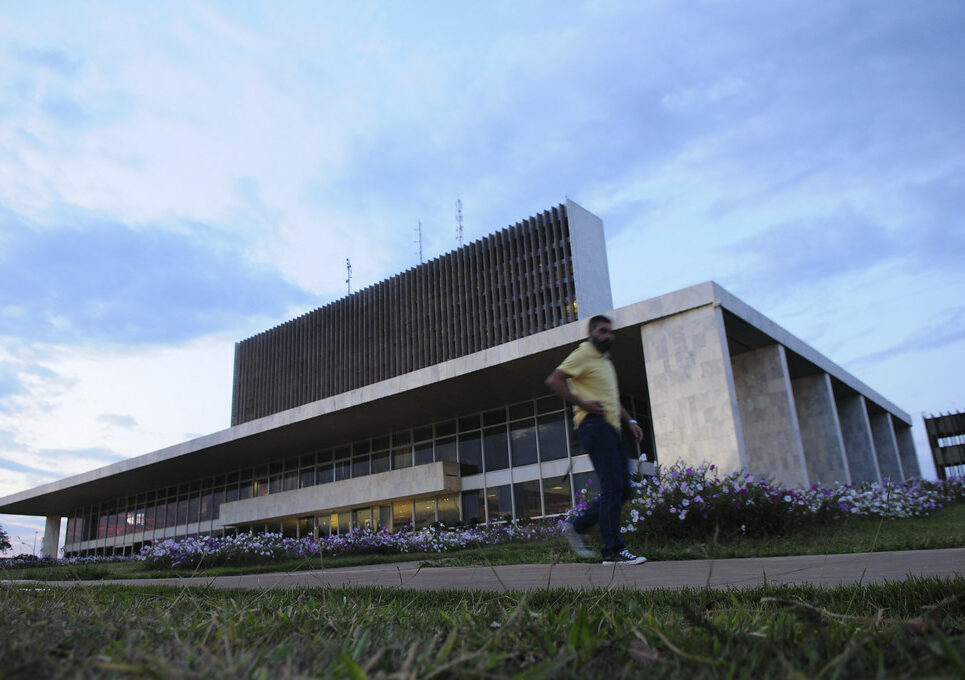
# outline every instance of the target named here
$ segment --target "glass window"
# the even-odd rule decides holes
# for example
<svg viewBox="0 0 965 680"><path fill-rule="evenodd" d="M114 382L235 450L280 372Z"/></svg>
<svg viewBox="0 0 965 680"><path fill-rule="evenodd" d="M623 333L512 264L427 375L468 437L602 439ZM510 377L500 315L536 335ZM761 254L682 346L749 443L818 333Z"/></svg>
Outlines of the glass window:
<svg viewBox="0 0 965 680"><path fill-rule="evenodd" d="M337 513L338 528L338 532L340 535L344 535L348 533L352 530L352 515L351 511L346 511Z"/></svg>
<svg viewBox="0 0 965 680"><path fill-rule="evenodd" d="M326 464L324 465L320 465L317 471L317 484L323 484L334 481L334 468L332 464Z"/></svg>
<svg viewBox="0 0 965 680"><path fill-rule="evenodd" d="M431 440L433 437L433 430L431 426L427 426L429 427L418 428L414 431L413 436L413 441L418 442L427 440Z"/></svg>
<svg viewBox="0 0 965 680"><path fill-rule="evenodd" d="M176 525L183 525L187 523L188 517L188 500L185 498L181 498L176 505Z"/></svg>
<svg viewBox="0 0 965 680"><path fill-rule="evenodd" d="M298 518L298 536L301 537L314 536L315 534L314 528L315 524L315 520L314 516L306 516Z"/></svg>
<svg viewBox="0 0 965 680"><path fill-rule="evenodd" d="M415 499L414 504L415 511L413 523L416 530L425 528L436 521L435 509L436 507L436 499L431 497L429 498Z"/></svg>
<svg viewBox="0 0 965 680"><path fill-rule="evenodd" d="M403 445L394 449L392 459L392 469L401 469L411 467L413 463L412 445Z"/></svg>
<svg viewBox="0 0 965 680"><path fill-rule="evenodd" d="M369 449L369 442L355 444L352 449L357 452L367 452L370 450L375 451L388 450L390 447L390 442L389 437L385 436L372 440L371 445L371 449Z"/></svg>
<svg viewBox="0 0 965 680"><path fill-rule="evenodd" d="M542 483L543 497L545 508L545 514L552 515L564 513L572 507L570 491L570 482L569 475L564 475L560 477L543 478Z"/></svg>
<svg viewBox="0 0 965 680"><path fill-rule="evenodd" d="M352 468L352 477L361 477L370 474L370 456L366 454L361 456L353 457Z"/></svg>
<svg viewBox="0 0 965 680"><path fill-rule="evenodd" d="M512 510L511 489L509 485L502 485L504 486L489 487L486 492L487 509L489 522L504 520L508 521L512 519Z"/></svg>
<svg viewBox="0 0 965 680"><path fill-rule="evenodd" d="M460 523L460 519L459 506L457 502L457 495L453 494L439 496L437 500L438 520L448 526L454 526Z"/></svg>
<svg viewBox="0 0 965 680"><path fill-rule="evenodd" d="M350 459L343 459L335 462L335 480L339 481L351 478L351 474L352 468Z"/></svg>
<svg viewBox="0 0 965 680"><path fill-rule="evenodd" d="M269 493L272 494L278 493L284 490L283 474L279 474L270 475L269 482Z"/></svg>
<svg viewBox="0 0 965 680"><path fill-rule="evenodd" d="M482 453L480 432L478 430L473 432L461 434L459 436L459 459L462 473L463 475L480 473L483 471L482 464Z"/></svg>
<svg viewBox="0 0 965 680"><path fill-rule="evenodd" d="M530 517L534 517L542 515L540 496L540 483L537 479L532 481L518 482L513 485L516 516L517 518Z"/></svg>
<svg viewBox="0 0 965 680"><path fill-rule="evenodd" d="M386 450L381 452L373 453L371 463L371 471L373 474L387 471L390 469L389 460L389 454Z"/></svg>
<svg viewBox="0 0 965 680"><path fill-rule="evenodd" d="M377 515L378 519L377 530L388 530L391 528L392 518L392 507L388 505L383 505L377 507Z"/></svg>
<svg viewBox="0 0 965 680"><path fill-rule="evenodd" d="M220 505L224 502L225 492L223 491L214 491L212 499L212 518L217 520L220 516Z"/></svg>
<svg viewBox="0 0 965 680"><path fill-rule="evenodd" d="M459 432L464 432L480 428L480 414L473 414L473 415L460 418L458 424Z"/></svg>
<svg viewBox="0 0 965 680"><path fill-rule="evenodd" d="M155 512L155 529L163 529L166 525L166 505L163 504L156 507Z"/></svg>
<svg viewBox="0 0 965 680"><path fill-rule="evenodd" d="M506 425L500 426L485 429L483 435L484 441L485 467L486 471L493 471L507 468L509 465L509 446L506 431Z"/></svg>
<svg viewBox="0 0 965 680"><path fill-rule="evenodd" d="M537 400L536 405L537 414L543 414L560 411L565 407L565 404L560 397L554 395L541 398Z"/></svg>
<svg viewBox="0 0 965 680"><path fill-rule="evenodd" d="M450 421L445 423L440 423L435 426L436 438L456 434L456 421Z"/></svg>
<svg viewBox="0 0 965 680"><path fill-rule="evenodd" d="M372 530L372 510L370 506L365 508L359 508L352 510L352 524L353 530Z"/></svg>
<svg viewBox="0 0 965 680"><path fill-rule="evenodd" d="M166 517L165 526L168 528L176 526L177 522L178 506L177 501L171 500L166 505Z"/></svg>
<svg viewBox="0 0 965 680"><path fill-rule="evenodd" d="M403 431L397 432L392 435L392 446L397 447L401 445L412 443L412 434L410 430L405 430Z"/></svg>
<svg viewBox="0 0 965 680"><path fill-rule="evenodd" d="M212 504L213 500L213 495L210 493L206 493L200 499L200 514L199 519L202 521L206 521L212 519L213 512L213 508Z"/></svg>
<svg viewBox="0 0 965 680"><path fill-rule="evenodd" d="M416 444L414 455L415 465L420 465L434 462L433 461L433 445L431 441Z"/></svg>
<svg viewBox="0 0 965 680"><path fill-rule="evenodd" d="M512 423L510 432L512 459L513 466L518 466L537 463L537 455L535 424L532 418L520 422Z"/></svg>
<svg viewBox="0 0 965 680"><path fill-rule="evenodd" d="M463 520L467 525L472 525L485 522L485 502L483 489L462 492L462 514Z"/></svg>
<svg viewBox="0 0 965 680"><path fill-rule="evenodd" d="M310 467L302 470L299 475L299 487L302 488L313 486L316 484L316 471L314 467Z"/></svg>
<svg viewBox="0 0 965 680"><path fill-rule="evenodd" d="M500 424L506 421L506 408L501 408L496 410L487 412L483 414L483 425L487 426Z"/></svg>
<svg viewBox="0 0 965 680"><path fill-rule="evenodd" d="M412 522L412 501L408 499L394 502L392 512L393 530L398 531L409 528Z"/></svg>
<svg viewBox="0 0 965 680"><path fill-rule="evenodd" d="M266 467L261 467L255 471L253 486L253 496L264 496L268 494L268 471Z"/></svg>
<svg viewBox="0 0 965 680"><path fill-rule="evenodd" d="M454 437L447 437L437 441L436 444L435 457L436 461L457 461L456 438Z"/></svg>
<svg viewBox="0 0 965 680"><path fill-rule="evenodd" d="M239 490L236 488L228 488L225 492L225 502L231 502L235 501L239 499Z"/></svg>
<svg viewBox="0 0 965 680"><path fill-rule="evenodd" d="M330 449L326 449L318 452L318 464L329 463L333 461L333 451Z"/></svg>
<svg viewBox="0 0 965 680"><path fill-rule="evenodd" d="M533 402L528 401L522 403L513 405L509 407L509 416L512 421L519 418L530 417L534 415L534 407Z"/></svg>
<svg viewBox="0 0 965 680"><path fill-rule="evenodd" d="M285 472L283 485L284 491L290 491L299 488L299 474L296 468Z"/></svg>
<svg viewBox="0 0 965 680"><path fill-rule="evenodd" d="M313 454L302 455L299 461L299 467L303 468L310 467L315 465L315 455ZM313 518L306 518L309 519L313 521Z"/></svg>
<svg viewBox="0 0 965 680"><path fill-rule="evenodd" d="M565 458L567 454L567 435L564 414L561 412L553 414L540 416L538 420L538 431L540 459L544 461Z"/></svg>

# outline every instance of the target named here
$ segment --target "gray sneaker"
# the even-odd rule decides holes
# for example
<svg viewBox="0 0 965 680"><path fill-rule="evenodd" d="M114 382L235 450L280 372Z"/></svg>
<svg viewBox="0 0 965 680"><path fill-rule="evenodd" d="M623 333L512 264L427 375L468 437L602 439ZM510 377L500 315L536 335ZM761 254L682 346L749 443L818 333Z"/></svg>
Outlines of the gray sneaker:
<svg viewBox="0 0 965 680"><path fill-rule="evenodd" d="M628 565L637 565L645 563L647 561L645 557L634 555L625 549L614 555L604 558L602 562L603 566Z"/></svg>
<svg viewBox="0 0 965 680"><path fill-rule="evenodd" d="M584 559L590 559L598 554L586 546L584 535L577 531L571 522L568 521L563 523L563 527L562 534L568 541L572 551L578 556Z"/></svg>

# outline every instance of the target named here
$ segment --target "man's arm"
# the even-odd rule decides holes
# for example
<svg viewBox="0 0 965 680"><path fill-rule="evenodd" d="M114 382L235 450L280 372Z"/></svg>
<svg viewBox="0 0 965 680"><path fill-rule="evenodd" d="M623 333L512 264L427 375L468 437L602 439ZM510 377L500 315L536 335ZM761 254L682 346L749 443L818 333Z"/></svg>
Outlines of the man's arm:
<svg viewBox="0 0 965 680"><path fill-rule="evenodd" d="M582 400L571 391L567 382L569 376L561 370L557 369L546 378L545 383L550 389L562 398L568 403L578 406L588 413L602 415L604 411L602 404L597 401L588 402Z"/></svg>
<svg viewBox="0 0 965 680"><path fill-rule="evenodd" d="M631 415L621 405L621 417L622 421L628 424L637 442L643 441L643 433L636 421L632 419Z"/></svg>

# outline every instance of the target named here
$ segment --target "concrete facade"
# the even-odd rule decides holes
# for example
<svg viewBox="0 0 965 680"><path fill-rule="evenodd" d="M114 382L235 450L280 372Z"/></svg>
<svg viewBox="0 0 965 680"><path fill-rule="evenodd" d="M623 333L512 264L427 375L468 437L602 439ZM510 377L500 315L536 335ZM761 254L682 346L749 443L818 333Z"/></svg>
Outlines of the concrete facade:
<svg viewBox="0 0 965 680"><path fill-rule="evenodd" d="M860 395L849 395L837 399L837 405L842 437L844 441L850 477L853 483L868 481L880 481L881 477L876 456L871 428L864 397Z"/></svg>
<svg viewBox="0 0 965 680"><path fill-rule="evenodd" d="M656 448L661 460L668 463L679 460L695 465L711 459L723 470L742 469L746 462L735 388L721 314L718 306L706 305L654 320L640 327L647 378L650 389L650 407Z"/></svg>
<svg viewBox="0 0 965 680"><path fill-rule="evenodd" d="M834 398L830 377L826 374L799 377L792 382L792 386L809 482L824 485L831 485L837 482L848 484L851 480L848 469L843 437Z"/></svg>
<svg viewBox="0 0 965 680"><path fill-rule="evenodd" d="M882 479L887 478L897 481L904 479L899 458L896 438L890 415L886 412L875 409L869 413L869 422L871 427L876 457Z"/></svg>
<svg viewBox="0 0 965 680"><path fill-rule="evenodd" d="M895 429L895 433L903 474L906 479L921 477L921 475L911 427L893 418L892 423Z"/></svg>
<svg viewBox="0 0 965 680"><path fill-rule="evenodd" d="M459 352L443 353L421 366L417 349L402 342L394 350L400 362L384 376L369 365L362 383L304 403L312 385L301 384L293 402L269 399L257 406L272 412L183 443L1 498L0 512L47 516L45 551L56 547L61 517L68 516L65 547L70 554L133 552L146 543L166 538L269 528L290 535L363 526L426 526L433 521L488 521L559 514L567 509L592 472L592 465L571 434L571 414L558 397L547 394L543 380L586 335L585 316L602 311L612 318L616 339L612 356L619 378L623 403L645 430L646 472L657 462L714 463L722 474L744 470L792 485L908 477L917 472L909 415L823 355L711 281L612 310L608 282L601 221L569 201L527 233L516 231L497 243L503 255L525 255L528 269L522 274L487 268L488 248L468 246L445 262L466 262L472 279L500 286L499 301L525 294L525 305L495 317L479 295L465 296L466 278L434 271L431 280L460 287L459 316L467 334ZM318 356L304 356L297 347L315 347L312 325L286 324L275 340L292 340L280 358L297 378L299 365L319 376ZM501 329L498 343L488 346L472 323L478 316ZM363 342L373 327L365 314L359 328L348 329ZM339 323L352 324L352 305L338 304ZM563 302L561 316L542 316L545 306ZM541 252L557 249L548 262L557 274L538 264ZM400 283L384 288L394 294L408 289ZM263 369L276 359L266 354L258 360ZM578 301L567 297L567 290L585 291Z"/></svg>
<svg viewBox="0 0 965 680"><path fill-rule="evenodd" d="M778 481L788 486L803 487L809 484L794 398L791 388L784 347L774 344L736 355L732 359L734 381L744 441L745 461L744 467L750 470L766 470Z"/></svg>

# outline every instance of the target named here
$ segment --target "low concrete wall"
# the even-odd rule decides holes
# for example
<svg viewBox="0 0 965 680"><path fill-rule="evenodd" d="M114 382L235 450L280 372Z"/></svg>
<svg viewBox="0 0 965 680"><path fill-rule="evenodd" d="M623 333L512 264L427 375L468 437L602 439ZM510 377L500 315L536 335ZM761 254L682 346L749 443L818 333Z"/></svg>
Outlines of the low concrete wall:
<svg viewBox="0 0 965 680"><path fill-rule="evenodd" d="M374 504L403 498L449 492L458 493L462 487L458 464L447 461L433 463L320 485L222 504L220 508L220 519L225 526L270 520L283 517L323 512L351 507L361 502Z"/></svg>

